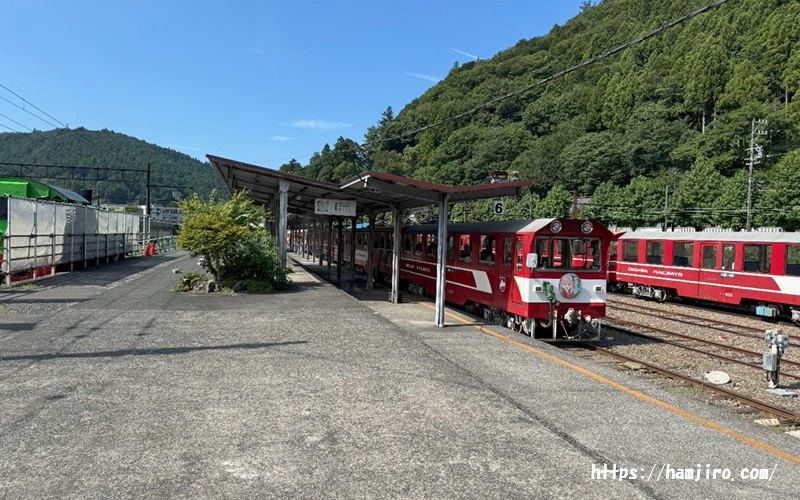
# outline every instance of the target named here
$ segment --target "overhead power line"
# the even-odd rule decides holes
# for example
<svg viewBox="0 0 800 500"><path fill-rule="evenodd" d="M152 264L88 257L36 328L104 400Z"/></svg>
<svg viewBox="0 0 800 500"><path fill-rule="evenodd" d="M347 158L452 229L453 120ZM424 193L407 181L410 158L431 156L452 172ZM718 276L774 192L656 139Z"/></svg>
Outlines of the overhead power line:
<svg viewBox="0 0 800 500"><path fill-rule="evenodd" d="M31 131L31 129L22 124L7 116L3 114L0 114L0 117L2 117L16 124L29 131Z"/></svg>
<svg viewBox="0 0 800 500"><path fill-rule="evenodd" d="M77 136L77 138L95 148L100 148L99 145L72 129L62 122L46 112L4 85L0 82L0 87L19 99L24 104L21 106L4 97L0 97L0 99L9 103L23 111L55 128L59 125L64 129ZM58 125L52 123L27 109L25 105L34 109L56 122ZM111 153L122 163L133 167L134 165L121 156L117 155L112 151ZM18 125L22 126L28 130L30 129L18 123ZM51 136L50 141L56 138Z"/></svg>

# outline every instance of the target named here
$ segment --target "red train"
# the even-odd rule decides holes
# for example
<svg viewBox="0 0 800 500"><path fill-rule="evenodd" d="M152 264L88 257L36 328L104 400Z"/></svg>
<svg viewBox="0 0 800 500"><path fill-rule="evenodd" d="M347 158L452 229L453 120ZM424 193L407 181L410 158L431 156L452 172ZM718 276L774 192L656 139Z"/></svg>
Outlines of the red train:
<svg viewBox="0 0 800 500"><path fill-rule="evenodd" d="M448 229L445 294L447 302L467 309L491 321L530 335L538 330L547 338L556 340L599 339L601 318L605 315L606 289L608 250L613 234L596 221L572 219L539 219L529 220L449 224ZM423 224L404 227L401 234L400 279L410 291L425 296L435 295L436 273L436 224ZM375 278L390 282L393 243L391 229L376 229L373 233L373 270ZM367 230L357 230L356 239L355 266L359 270L367 269ZM345 237L343 259L349 264L350 257L349 238Z"/></svg>
<svg viewBox="0 0 800 500"><path fill-rule="evenodd" d="M780 316L789 318L796 323L800 323L800 233L768 232L665 232L644 231L622 233L612 245L609 272L609 288L613 291L628 290L637 296L663 301L673 297L696 299L744 307L758 315L772 318Z"/></svg>

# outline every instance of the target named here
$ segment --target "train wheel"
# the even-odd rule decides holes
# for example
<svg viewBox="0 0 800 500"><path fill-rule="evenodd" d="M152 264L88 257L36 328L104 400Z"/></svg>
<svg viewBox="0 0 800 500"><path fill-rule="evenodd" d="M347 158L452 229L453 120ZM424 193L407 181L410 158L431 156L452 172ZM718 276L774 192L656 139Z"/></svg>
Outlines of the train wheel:
<svg viewBox="0 0 800 500"><path fill-rule="evenodd" d="M653 291L653 297L656 301L660 302L664 302L667 300L669 295L666 289L662 288L655 288Z"/></svg>

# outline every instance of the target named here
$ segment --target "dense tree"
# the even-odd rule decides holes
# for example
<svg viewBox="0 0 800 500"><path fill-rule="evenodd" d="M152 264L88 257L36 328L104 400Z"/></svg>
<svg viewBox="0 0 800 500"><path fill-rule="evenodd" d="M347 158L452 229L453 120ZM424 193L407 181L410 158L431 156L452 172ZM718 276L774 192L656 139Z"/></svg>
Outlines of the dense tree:
<svg viewBox="0 0 800 500"><path fill-rule="evenodd" d="M93 190L93 202L105 204L144 204L146 197L146 171L149 163L151 170L151 203L158 205L169 205L196 192L207 197L214 189L223 193L226 189L219 176L210 165L173 150L160 147L132 137L105 129L98 131L77 128L23 133L0 133L0 175L26 177L60 186L78 192L85 189ZM19 164L60 165L64 167L45 167L23 166Z"/></svg>
<svg viewBox="0 0 800 500"><path fill-rule="evenodd" d="M674 198L674 205L677 211L676 219L679 224L683 226L701 228L713 225L714 219L713 203L721 194L724 181L723 177L714 167L712 162L705 160L699 160L686 172L680 178Z"/></svg>
<svg viewBox="0 0 800 500"><path fill-rule="evenodd" d="M299 175L303 173L303 166L295 159L291 159L289 162L284 164L279 167L279 171L290 174Z"/></svg>
<svg viewBox="0 0 800 500"><path fill-rule="evenodd" d="M565 217L570 216L570 209L572 205L572 194L559 184L550 189L545 197L535 205L533 212L534 218L542 218Z"/></svg>
<svg viewBox="0 0 800 500"><path fill-rule="evenodd" d="M784 156L768 174L766 186L758 196L758 200L755 204L756 214L754 218L756 225L773 226L781 227L790 230L800 230L800 149L796 149Z"/></svg>

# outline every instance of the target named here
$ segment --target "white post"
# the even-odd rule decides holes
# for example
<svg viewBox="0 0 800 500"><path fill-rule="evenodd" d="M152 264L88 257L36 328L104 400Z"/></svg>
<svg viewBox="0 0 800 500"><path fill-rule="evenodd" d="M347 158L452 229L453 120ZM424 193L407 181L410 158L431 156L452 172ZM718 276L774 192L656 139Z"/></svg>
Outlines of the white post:
<svg viewBox="0 0 800 500"><path fill-rule="evenodd" d="M288 198L289 182L283 179L279 179L279 193L278 222L277 226L278 238L277 237L280 260L282 267L286 267L286 233L288 221Z"/></svg>
<svg viewBox="0 0 800 500"><path fill-rule="evenodd" d="M392 206L393 232L394 237L393 246L392 269L392 286L390 303L397 304L399 301L400 272L399 265L399 254L401 246L400 243L401 234L400 211L397 206Z"/></svg>
<svg viewBox="0 0 800 500"><path fill-rule="evenodd" d="M446 256L448 232L447 228L449 196L448 194L440 194L437 243L436 291L435 314L435 321L437 327L444 327L445 284L446 280Z"/></svg>

